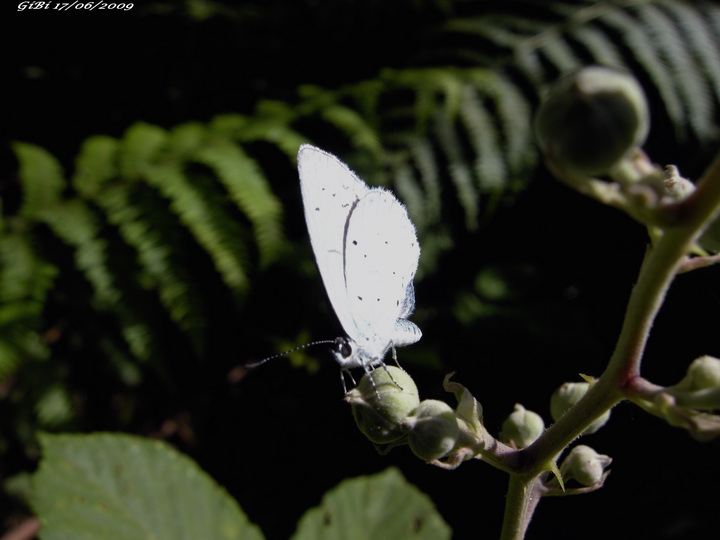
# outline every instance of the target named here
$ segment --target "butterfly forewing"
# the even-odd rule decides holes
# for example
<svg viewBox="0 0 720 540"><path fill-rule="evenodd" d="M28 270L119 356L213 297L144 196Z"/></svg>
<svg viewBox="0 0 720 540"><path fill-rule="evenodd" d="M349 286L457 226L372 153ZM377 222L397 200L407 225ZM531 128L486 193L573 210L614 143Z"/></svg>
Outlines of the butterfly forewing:
<svg viewBox="0 0 720 540"><path fill-rule="evenodd" d="M354 323L349 306L346 300L347 295L345 282L344 243L346 226L351 210L359 199L369 191L368 186L361 180L343 163L332 155L317 148L307 145L301 145L298 155L298 165L305 216L312 247L320 273L332 306L343 328L347 333Z"/></svg>

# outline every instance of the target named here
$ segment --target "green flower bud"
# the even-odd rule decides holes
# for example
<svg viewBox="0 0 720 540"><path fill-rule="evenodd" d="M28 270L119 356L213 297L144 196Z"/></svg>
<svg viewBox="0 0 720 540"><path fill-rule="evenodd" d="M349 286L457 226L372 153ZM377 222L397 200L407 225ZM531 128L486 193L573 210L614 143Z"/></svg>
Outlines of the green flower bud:
<svg viewBox="0 0 720 540"><path fill-rule="evenodd" d="M694 360L688 368L686 375L681 382L676 385L675 389L686 391L695 391L716 388L720 387L720 359L705 355Z"/></svg>
<svg viewBox="0 0 720 540"><path fill-rule="evenodd" d="M431 461L445 456L454 448L459 436L459 429L454 410L447 403L437 400L423 400L412 412L406 420L406 424L409 428L408 441L410 448L416 456L426 461Z"/></svg>
<svg viewBox="0 0 720 540"><path fill-rule="evenodd" d="M386 444L397 441L406 435L407 428L401 421L420 403L418 391L414 382L407 372L395 366L387 366L365 374L358 385L346 394L345 401L351 404L353 416L359 429L365 434L368 439L377 444Z"/></svg>
<svg viewBox="0 0 720 540"><path fill-rule="evenodd" d="M545 428L544 422L538 414L525 409L522 405L516 403L514 412L509 415L502 425L500 436L500 440L516 448L525 448L534 442L543 432Z"/></svg>
<svg viewBox="0 0 720 540"><path fill-rule="evenodd" d="M550 410L553 420L556 421L569 409L583 397L591 385L586 382L581 382L571 383L567 382L560 386L553 394L550 401ZM594 433L607 423L610 417L610 411L608 410L601 416L594 421L583 433L585 435Z"/></svg>
<svg viewBox="0 0 720 540"><path fill-rule="evenodd" d="M603 479L604 469L613 461L609 456L599 454L593 449L584 445L578 445L573 448L560 467L564 480L574 479L580 484L584 486L592 486L599 483Z"/></svg>
<svg viewBox="0 0 720 540"><path fill-rule="evenodd" d="M551 162L563 170L585 176L604 175L645 141L649 128L649 117L648 106L642 89L635 79L628 74L604 67L592 66L583 69L574 74L559 81L552 89L538 111L534 123L535 133L542 150Z"/></svg>

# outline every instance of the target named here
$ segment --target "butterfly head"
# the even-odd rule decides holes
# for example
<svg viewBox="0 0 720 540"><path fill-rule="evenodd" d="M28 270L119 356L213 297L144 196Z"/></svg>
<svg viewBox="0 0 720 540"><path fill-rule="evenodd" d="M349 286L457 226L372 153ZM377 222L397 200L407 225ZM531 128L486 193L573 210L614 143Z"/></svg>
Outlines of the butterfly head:
<svg viewBox="0 0 720 540"><path fill-rule="evenodd" d="M334 340L332 348L332 352L335 359L342 369L348 369L361 366L358 354L358 346L355 341L348 337L339 337Z"/></svg>

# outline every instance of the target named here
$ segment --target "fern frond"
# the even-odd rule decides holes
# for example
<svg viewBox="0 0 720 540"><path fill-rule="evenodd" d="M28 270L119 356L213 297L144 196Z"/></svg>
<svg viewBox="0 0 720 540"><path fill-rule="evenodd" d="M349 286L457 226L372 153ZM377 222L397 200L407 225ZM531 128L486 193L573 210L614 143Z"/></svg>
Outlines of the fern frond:
<svg viewBox="0 0 720 540"><path fill-rule="evenodd" d="M92 137L85 142L76 161L76 170L73 183L80 193L100 206L105 211L108 222L117 227L122 237L136 252L140 270L137 284L149 290L156 290L171 319L190 335L192 341L199 347L199 331L205 327L202 305L191 277L184 269L187 261L179 259L184 249L174 240L180 236L177 231L167 234L168 220L159 223L163 216L157 212L158 202L142 195L143 187L137 183L119 182L118 157L120 142L109 137Z"/></svg>
<svg viewBox="0 0 720 540"><path fill-rule="evenodd" d="M38 219L45 209L54 205L61 199L62 193L66 186L63 172L59 163L49 152L35 145L24 143L14 143L13 148L19 162L19 173L23 180L23 202L19 214L30 219Z"/></svg>
<svg viewBox="0 0 720 540"><path fill-rule="evenodd" d="M156 213L161 202L149 192L145 186L118 183L105 188L95 199L105 212L109 223L117 227L123 240L136 251L140 269L137 279L138 285L150 291L157 291L159 298L171 319L190 336L196 347L200 346L201 333L207 326L204 315L204 307L192 275L186 271L188 260L183 256L184 250L177 240L181 235L176 223L168 219L166 215Z"/></svg>
<svg viewBox="0 0 720 540"><path fill-rule="evenodd" d="M394 185L398 194L405 202L408 208L409 213L416 227L421 230L426 226L426 216L419 210L424 208L424 197L412 167L404 160L397 160L393 165L391 171L394 181Z"/></svg>
<svg viewBox="0 0 720 540"><path fill-rule="evenodd" d="M331 125L337 128L346 135L352 143L354 147L367 150L374 154L380 153L381 149L378 134L362 117L358 112L350 108L340 104L335 104L324 108L321 112L321 116Z"/></svg>
<svg viewBox="0 0 720 540"><path fill-rule="evenodd" d="M436 223L441 217L441 177L437 165L437 159L430 141L427 137L415 137L408 143L408 149L412 160L419 173L424 192L424 220L430 223Z"/></svg>
<svg viewBox="0 0 720 540"><path fill-rule="evenodd" d="M478 97L474 89L467 87L464 93L460 113L460 118L464 126L469 133L469 142L474 150L475 157L474 162L474 168L479 187L482 192L494 191L502 187L506 178L506 171L498 143L498 133L484 105Z"/></svg>
<svg viewBox="0 0 720 540"><path fill-rule="evenodd" d="M167 147L168 133L160 127L144 123L136 123L127 129L120 145L119 164L120 174L127 180L137 179L143 176L145 168L153 165L163 150Z"/></svg>
<svg viewBox="0 0 720 540"><path fill-rule="evenodd" d="M449 176L455 186L460 204L465 212L465 223L468 229L475 229L477 225L479 194L474 182L472 172L462 153L460 139L455 131L455 126L443 114L439 113L435 117L433 133L437 136L438 142L447 159Z"/></svg>
<svg viewBox="0 0 720 540"><path fill-rule="evenodd" d="M211 167L216 173L232 199L252 223L256 242L260 252L260 266L267 266L278 256L284 246L284 237L282 229L282 207L270 189L269 184L257 163L241 150L238 146L226 141L209 142L196 151L194 157L197 161Z"/></svg>
<svg viewBox="0 0 720 540"><path fill-rule="evenodd" d="M618 47L608 34L599 30L598 28L590 26L581 26L573 29L569 32L570 37L583 47L591 59L593 63L609 67L620 68L626 65Z"/></svg>
<svg viewBox="0 0 720 540"><path fill-rule="evenodd" d="M40 303L44 302L48 291L52 286L58 271L57 267L44 259L38 254L31 241L31 237L19 231L3 231L0 235L0 303L10 303L27 300Z"/></svg>
<svg viewBox="0 0 720 540"><path fill-rule="evenodd" d="M703 1L689 3L681 0L599 2L579 0L571 1L552 0L545 3L534 3L531 10L518 11L514 3L487 9L485 13L448 22L446 29L448 34L462 36L463 40L455 56L460 59L470 58L499 72L519 72L534 89L541 90L558 76L588 63L598 63L631 71L650 80L663 102L668 115L680 137L694 136L707 142L717 136L715 119L719 104L718 93L720 74L720 8L716 3ZM468 53L469 43L475 44L475 50Z"/></svg>
<svg viewBox="0 0 720 540"><path fill-rule="evenodd" d="M85 140L75 163L75 172L72 179L72 184L78 192L85 197L91 199L98 195L102 190L107 182L119 176L119 167L118 158L120 145L118 140L107 136L94 136Z"/></svg>
<svg viewBox="0 0 720 540"><path fill-rule="evenodd" d="M671 74L662 58L660 57L651 37L638 21L625 12L618 10L607 13L602 19L602 23L618 32L625 45L635 59L645 70L661 96L669 116L682 132L685 120L683 106L676 87L672 82Z"/></svg>
<svg viewBox="0 0 720 540"><path fill-rule="evenodd" d="M178 164L149 166L143 177L164 196L170 201L170 207L210 256L227 286L236 293L246 293L249 282L246 270L249 263L245 236L238 222L232 218L222 196L215 192L208 180L198 175L189 177Z"/></svg>
<svg viewBox="0 0 720 540"><path fill-rule="evenodd" d="M386 91L411 89L415 94L414 116L419 130L423 130L426 124L437 112L439 107L450 117L454 117L459 110L465 82L464 71L451 68L431 68L427 69L385 70L381 75L380 80L387 84Z"/></svg>
<svg viewBox="0 0 720 540"><path fill-rule="evenodd" d="M661 2L658 7L667 12L669 17L677 24L679 33L690 48L702 73L706 76L713 90L716 101L720 101L720 47L718 43L718 35L720 35L720 8L716 5L707 5L703 11L697 10L684 3L674 2ZM711 23L713 16L718 22L717 28L713 28Z"/></svg>
<svg viewBox="0 0 720 540"><path fill-rule="evenodd" d="M292 159L296 157L298 147L308 140L292 128L290 123L300 114L286 103L269 100L264 100L258 104L256 115L250 117L233 114L225 114L214 117L208 126L208 135L213 138L217 136L223 139L245 143L257 141L269 142L276 146Z"/></svg>
<svg viewBox="0 0 720 540"><path fill-rule="evenodd" d="M637 14L638 19L648 31L658 51L668 67L672 78L681 83L676 85L680 100L683 104L685 116L692 129L703 139L711 136L714 130L712 97L705 78L701 76L698 68L691 53L674 22L670 17L656 6L649 4L638 7Z"/></svg>
<svg viewBox="0 0 720 540"><path fill-rule="evenodd" d="M532 150L534 142L531 119L532 115L532 108L528 100L514 83L505 77L500 76L498 80L498 90L495 99L498 122L503 135L503 150L509 172L509 181L516 184L512 187L521 187L525 183L521 180L536 163L536 153Z"/></svg>
<svg viewBox="0 0 720 540"><path fill-rule="evenodd" d="M95 213L82 201L75 199L55 205L43 212L44 220L59 238L75 249L75 267L81 271L92 285L99 308L117 313L123 335L135 357L145 361L151 359L156 351L151 326L144 312L144 306L129 299L117 282L116 274L110 262L110 247L108 242L100 233L100 223Z"/></svg>
<svg viewBox="0 0 720 540"><path fill-rule="evenodd" d="M28 358L44 359L49 353L47 345L39 334L46 296L53 284L58 272L57 268L40 257L31 243L29 235L11 231L3 231L0 235L0 381L13 372L22 361Z"/></svg>
<svg viewBox="0 0 720 540"><path fill-rule="evenodd" d="M203 143L206 137L207 129L203 124L196 122L189 122L175 127L169 130L166 142L167 159L173 161L180 161L193 154Z"/></svg>

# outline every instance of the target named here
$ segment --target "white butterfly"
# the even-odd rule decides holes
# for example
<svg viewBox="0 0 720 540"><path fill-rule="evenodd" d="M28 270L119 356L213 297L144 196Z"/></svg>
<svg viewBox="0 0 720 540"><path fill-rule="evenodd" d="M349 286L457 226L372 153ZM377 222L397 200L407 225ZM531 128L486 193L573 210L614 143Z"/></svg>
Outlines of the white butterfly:
<svg viewBox="0 0 720 540"><path fill-rule="evenodd" d="M347 336L335 339L333 353L341 369L341 378L345 387L344 375L352 368L362 367L367 372L384 364L384 357L391 348L395 358L395 347L416 343L422 336L420 329L406 318L412 313L415 304L413 280L417 269L420 249L415 230L405 207L391 192L381 188L370 188L335 156L310 145L301 145L298 154L298 166L307 227L317 264L331 304Z"/></svg>

